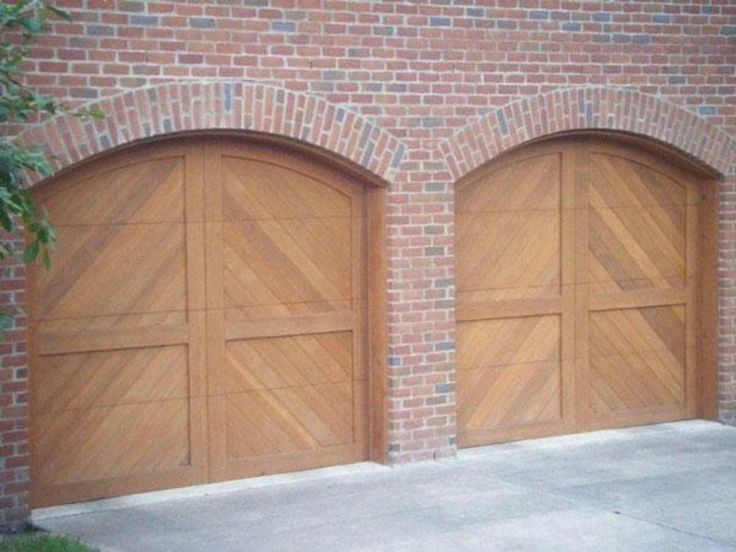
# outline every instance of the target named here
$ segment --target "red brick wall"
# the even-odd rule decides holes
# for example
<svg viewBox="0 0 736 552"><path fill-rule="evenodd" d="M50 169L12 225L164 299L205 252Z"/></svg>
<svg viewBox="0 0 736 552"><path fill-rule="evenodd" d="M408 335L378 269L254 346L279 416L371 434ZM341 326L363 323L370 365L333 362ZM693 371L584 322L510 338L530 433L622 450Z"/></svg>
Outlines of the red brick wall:
<svg viewBox="0 0 736 552"><path fill-rule="evenodd" d="M450 1L210 0L183 1L58 0L74 14L74 23L55 23L53 33L32 49L31 83L76 105L101 101L110 116L99 124L84 124L64 118L33 128L24 139L47 143L65 165L115 145L151 135L196 128L246 128L283 134L318 144L368 168L388 181L389 270L389 386L390 458L395 463L455 454L453 226L453 181L507 148L553 131L574 128L611 128L635 132L671 143L727 175L721 189L720 238L720 392L722 420L736 421L736 176L733 133L736 128L736 6L731 0L618 2L543 0ZM27 469L25 405L26 368L21 326L1 347L0 392L0 505L7 525L24 516ZM2 304L23 306L23 275L12 267L3 282Z"/></svg>

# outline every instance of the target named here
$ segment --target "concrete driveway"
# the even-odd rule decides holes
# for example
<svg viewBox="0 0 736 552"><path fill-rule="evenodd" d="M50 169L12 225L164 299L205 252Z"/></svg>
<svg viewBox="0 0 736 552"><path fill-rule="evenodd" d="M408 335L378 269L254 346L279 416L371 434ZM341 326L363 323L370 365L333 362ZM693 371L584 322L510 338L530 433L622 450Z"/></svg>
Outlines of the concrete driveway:
<svg viewBox="0 0 736 552"><path fill-rule="evenodd" d="M152 494L35 512L36 523L49 530L74 535L105 550L148 551L254 551L383 550L387 551L542 550L689 551L736 550L736 428L699 420L493 446L462 451L457 459L393 468L366 464L217 485L196 489Z"/></svg>

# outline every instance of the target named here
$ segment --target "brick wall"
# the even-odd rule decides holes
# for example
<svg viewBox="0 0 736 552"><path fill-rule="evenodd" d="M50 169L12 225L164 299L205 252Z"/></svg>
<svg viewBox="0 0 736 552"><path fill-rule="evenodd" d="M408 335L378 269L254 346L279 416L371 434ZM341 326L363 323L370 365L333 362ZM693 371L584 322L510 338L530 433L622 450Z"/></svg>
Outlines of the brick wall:
<svg viewBox="0 0 736 552"><path fill-rule="evenodd" d="M390 459L397 463L455 454L453 226L453 181L505 149L555 130L602 127L641 133L673 144L728 176L721 187L720 240L720 394L722 419L736 421L736 196L733 135L736 128L736 6L731 0L606 2L583 0L409 1L247 0L132 1L128 0L58 0L74 15L73 23L56 23L52 33L35 46L29 67L31 83L66 100L71 107L100 101L109 117L101 123L87 123L61 118L28 130L23 139L48 143L63 166L115 145L155 134L198 128L246 128L289 135L336 151L389 180L388 203L389 395ZM22 319L0 349L0 430L2 509L6 526L24 517L27 470L25 403L26 371ZM22 269L8 267L3 281L2 304L23 307Z"/></svg>

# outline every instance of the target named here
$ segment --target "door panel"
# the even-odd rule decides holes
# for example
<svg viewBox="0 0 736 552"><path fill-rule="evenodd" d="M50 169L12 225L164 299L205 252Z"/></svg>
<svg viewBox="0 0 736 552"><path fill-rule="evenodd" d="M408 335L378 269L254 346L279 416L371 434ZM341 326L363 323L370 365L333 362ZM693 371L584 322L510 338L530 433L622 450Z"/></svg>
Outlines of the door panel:
<svg viewBox="0 0 736 552"><path fill-rule="evenodd" d="M580 186L588 186L588 225L586 259L588 270L587 319L578 322L588 324L589 354L582 366L588 384L580 408L586 412L589 428L601 428L687 418L694 416L697 372L694 335L697 331L697 204L699 200L696 181L652 157L620 148L603 148L597 143L585 148L590 177Z"/></svg>
<svg viewBox="0 0 736 552"><path fill-rule="evenodd" d="M207 137L140 148L74 171L37 190L37 199L47 206L60 235L52 269L31 269L32 360L31 375L33 506L41 506L354 461L365 458L364 277L364 191L362 185L318 164L269 147Z"/></svg>
<svg viewBox="0 0 736 552"><path fill-rule="evenodd" d="M202 155L184 146L163 146L137 155L135 160L125 155L74 172L40 188L36 199L47 207L60 235L51 270L32 269L29 276L33 333L31 337L31 421L32 503L39 506L200 482L206 469L204 402L195 398L204 394L203 319L191 311L191 304L204 303L203 271L187 264L188 255L202 256L200 230L190 227L186 205L188 189L197 187L192 166L202 162Z"/></svg>
<svg viewBox="0 0 736 552"><path fill-rule="evenodd" d="M251 148L246 152L227 141L207 147L207 173L214 178L207 190L208 338L209 346L210 480L220 480L353 461L364 458L364 420L355 419L364 396L354 393L364 378L362 355L363 340L362 269L364 201L362 188L311 163Z"/></svg>
<svg viewBox="0 0 736 552"><path fill-rule="evenodd" d="M645 153L593 139L573 139L529 147L510 155L457 185L457 329L460 444L465 446L566 432L684 418L694 415L696 391L697 277L697 184L693 178Z"/></svg>
<svg viewBox="0 0 736 552"><path fill-rule="evenodd" d="M532 150L521 158L484 172L458 187L456 213L458 300L458 388L460 444L466 446L498 440L536 436L559 431L569 423L570 411L563 401L563 390L571 380L569 373L573 354L570 322L574 305L574 291L569 285L572 279L571 267L562 262L562 256L571 246L572 211L567 203L570 193L561 151Z"/></svg>

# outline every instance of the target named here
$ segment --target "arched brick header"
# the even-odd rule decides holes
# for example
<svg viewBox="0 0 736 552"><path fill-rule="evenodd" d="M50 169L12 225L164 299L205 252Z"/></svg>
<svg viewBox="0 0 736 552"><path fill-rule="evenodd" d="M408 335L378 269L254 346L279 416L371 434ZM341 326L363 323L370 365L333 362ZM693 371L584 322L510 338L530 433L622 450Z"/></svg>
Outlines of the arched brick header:
<svg viewBox="0 0 736 552"><path fill-rule="evenodd" d="M276 87L247 82L199 81L169 83L127 92L95 103L107 116L102 120L83 120L67 114L52 118L24 132L15 140L20 143L46 144L55 160L57 170L112 148L138 140L177 132L228 129L248 130L288 137L317 146L346 158L381 178L390 181L406 149L398 139L354 112L332 104L321 98Z"/></svg>
<svg viewBox="0 0 736 552"><path fill-rule="evenodd" d="M501 107L472 122L439 145L455 181L507 150L531 140L559 132L586 129L603 129L639 134L673 146L724 175L736 173L736 140L715 127L705 119L679 106L655 96L641 93L633 90L613 88L580 88L558 90L516 100Z"/></svg>

